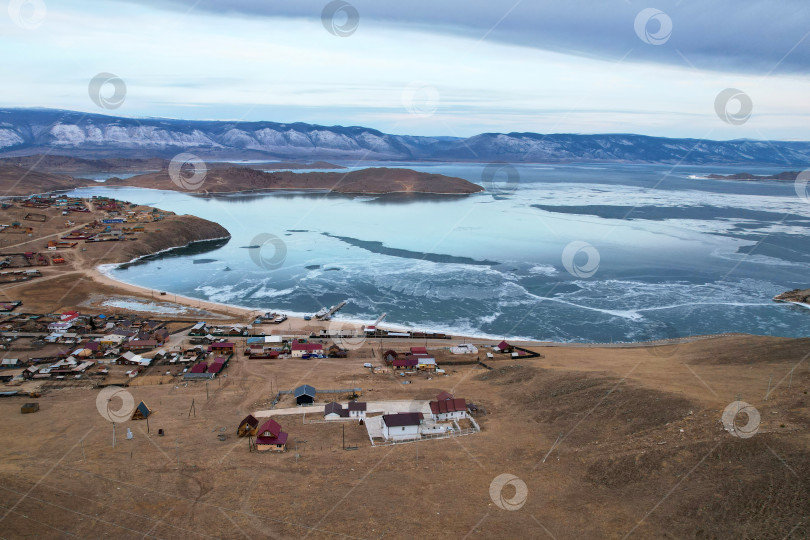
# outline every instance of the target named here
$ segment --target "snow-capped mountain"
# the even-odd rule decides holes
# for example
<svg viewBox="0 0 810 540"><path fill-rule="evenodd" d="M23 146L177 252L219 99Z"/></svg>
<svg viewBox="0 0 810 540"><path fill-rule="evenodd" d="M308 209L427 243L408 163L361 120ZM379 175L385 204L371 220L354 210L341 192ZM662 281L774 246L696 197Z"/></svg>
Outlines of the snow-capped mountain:
<svg viewBox="0 0 810 540"><path fill-rule="evenodd" d="M519 133L500 134L494 133L481 134L468 138L389 135L366 127L323 126L301 123L195 121L164 119L137 119L49 109L0 109L0 155L21 155L45 152L85 157L170 157L181 151L192 152L202 157L236 159L252 158L386 160L457 160L487 162L561 162L568 161L748 164L806 165L810 160L810 143L748 140L722 141L675 139L627 134L590 135Z"/></svg>

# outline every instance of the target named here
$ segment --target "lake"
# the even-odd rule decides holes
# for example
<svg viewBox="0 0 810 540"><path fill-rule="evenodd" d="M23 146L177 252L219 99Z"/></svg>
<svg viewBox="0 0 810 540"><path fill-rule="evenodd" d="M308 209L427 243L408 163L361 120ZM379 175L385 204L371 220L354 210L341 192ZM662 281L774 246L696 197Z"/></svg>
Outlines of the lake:
<svg viewBox="0 0 810 540"><path fill-rule="evenodd" d="M214 250L186 249L110 271L114 278L134 284L216 302L303 315L348 299L338 318L369 322L386 312L389 325L483 336L576 342L636 341L702 334L733 332L804 337L810 329L810 311L802 306L775 303L770 298L788 289L810 287L810 204L796 195L793 183L702 180L709 173L753 172L770 175L774 169L644 165L516 165L506 170L479 164L386 164L465 178L481 185L483 176L488 191L471 196L356 196L316 193L282 193L205 198L178 192L97 186L73 191L77 196L105 195L218 221L232 233L232 240Z"/></svg>

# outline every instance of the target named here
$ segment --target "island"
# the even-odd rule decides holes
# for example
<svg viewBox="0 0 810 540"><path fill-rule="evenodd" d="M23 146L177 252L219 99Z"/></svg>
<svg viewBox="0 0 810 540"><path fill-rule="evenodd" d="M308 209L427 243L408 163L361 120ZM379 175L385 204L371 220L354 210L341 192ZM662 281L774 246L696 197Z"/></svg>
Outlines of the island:
<svg viewBox="0 0 810 540"><path fill-rule="evenodd" d="M225 168L215 167L206 171L204 178L186 182L182 178L193 179L193 172L183 170L180 182L172 178L167 170L139 175L124 179L111 178L104 184L111 186L130 186L211 194L222 194L287 190L305 190L324 191L346 194L374 194L409 193L466 195L483 191L482 187L460 178L399 168L371 168L346 172L313 172L297 173L289 171L264 172L252 168L230 166Z"/></svg>
<svg viewBox="0 0 810 540"><path fill-rule="evenodd" d="M794 182L801 173L797 171L788 171L770 175L756 175L748 173L739 173L728 175L710 174L705 177L709 179L728 180L753 181L777 181Z"/></svg>
<svg viewBox="0 0 810 540"><path fill-rule="evenodd" d="M81 159L68 156L28 156L20 158L0 158L0 196L23 196L100 185L116 187L125 186L190 192L209 195L277 191L321 191L348 194L368 194L379 195L396 193L446 195L467 195L484 191L482 187L461 178L400 168L377 167L345 172L323 172L310 169L339 169L343 167L324 162L300 163L283 162L243 164L225 163L201 163L196 170L193 163L187 163L177 172L170 173L170 162L158 158L138 159L128 158L96 160ZM102 182L83 176L93 176L99 174L120 174L127 177L112 176ZM295 172L289 169L309 169L305 172Z"/></svg>

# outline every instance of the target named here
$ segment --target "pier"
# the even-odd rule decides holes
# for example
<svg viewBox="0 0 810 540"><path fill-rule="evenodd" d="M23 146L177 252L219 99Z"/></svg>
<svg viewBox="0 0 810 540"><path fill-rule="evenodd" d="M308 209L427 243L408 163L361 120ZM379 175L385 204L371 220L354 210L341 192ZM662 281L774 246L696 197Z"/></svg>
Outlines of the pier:
<svg viewBox="0 0 810 540"><path fill-rule="evenodd" d="M330 308L324 313L319 313L315 315L315 318L321 320L328 320L336 313L346 305L347 301L343 301L338 304Z"/></svg>

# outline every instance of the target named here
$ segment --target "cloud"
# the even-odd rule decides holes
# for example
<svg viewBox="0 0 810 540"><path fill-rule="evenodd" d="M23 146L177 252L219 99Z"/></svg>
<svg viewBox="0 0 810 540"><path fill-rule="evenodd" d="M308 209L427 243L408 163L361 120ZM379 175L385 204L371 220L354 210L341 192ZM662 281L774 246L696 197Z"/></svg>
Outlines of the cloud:
<svg viewBox="0 0 810 540"><path fill-rule="evenodd" d="M701 70L755 73L806 73L810 67L810 4L805 0L750 0L746 2L735 0L690 1L666 0L655 2L654 6L636 1L612 0L597 2L593 0L526 0L502 3L485 0L414 0L396 3L376 0L349 0L360 15L359 33L366 27L384 25L401 25L437 33L461 35L483 41L477 46L485 46L487 42L500 42L615 61L622 58L630 62L650 62L694 67ZM232 0L226 3L216 0L139 0L139 4L148 3L180 13L203 11L229 16L271 17L317 19L328 2L324 0ZM662 45L646 43L635 33L634 24L638 13L651 6L663 11L672 23L672 33ZM658 23L652 20L648 30L656 32Z"/></svg>

